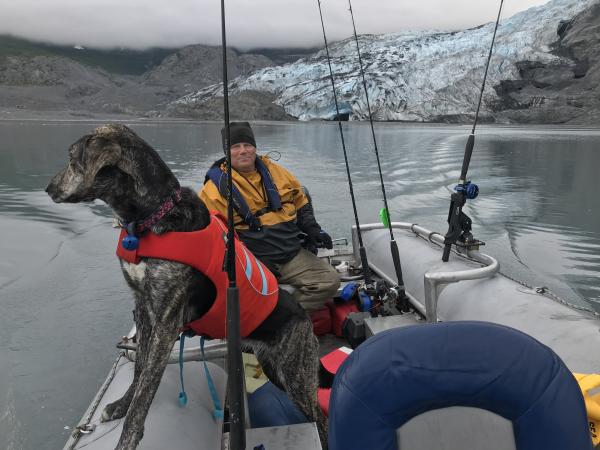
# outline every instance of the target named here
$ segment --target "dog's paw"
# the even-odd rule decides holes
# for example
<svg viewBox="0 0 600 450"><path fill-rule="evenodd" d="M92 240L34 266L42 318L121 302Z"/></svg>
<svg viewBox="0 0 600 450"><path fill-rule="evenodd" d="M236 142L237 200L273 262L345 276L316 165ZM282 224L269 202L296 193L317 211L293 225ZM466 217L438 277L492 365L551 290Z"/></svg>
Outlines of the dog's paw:
<svg viewBox="0 0 600 450"><path fill-rule="evenodd" d="M101 422L106 422L122 418L126 415L128 407L124 402L119 400L115 402L108 404L104 409L101 416Z"/></svg>

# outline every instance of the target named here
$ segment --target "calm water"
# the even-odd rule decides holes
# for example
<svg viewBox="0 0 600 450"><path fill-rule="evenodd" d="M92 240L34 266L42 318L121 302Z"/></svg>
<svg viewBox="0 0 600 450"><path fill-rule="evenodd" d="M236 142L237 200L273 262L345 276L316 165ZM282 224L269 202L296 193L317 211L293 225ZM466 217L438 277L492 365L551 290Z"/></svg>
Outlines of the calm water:
<svg viewBox="0 0 600 450"><path fill-rule="evenodd" d="M54 205L43 191L50 177L65 165L68 145L95 127L95 123L5 122L0 124L0 307L0 449L62 449L72 426L76 424L103 380L116 353L113 346L130 327L132 303L114 255L117 233L110 226L110 211L103 205ZM476 237L488 242L485 251L501 259L503 271L535 284L547 286L576 304L600 306L600 204L598 174L600 163L600 131L577 129L480 127L470 173L481 189L480 197L468 206ZM376 127L392 220L415 222L444 233L450 190L458 178L466 138L470 130L466 127L426 126L386 124ZM282 162L311 190L318 220L334 237L349 237L353 216L336 124L261 124L255 125L258 145L263 152L279 150ZM136 124L131 126L158 151L183 183L198 189L211 162L220 156L219 124ZM382 200L368 124L345 124L349 156L361 222L377 222Z"/></svg>

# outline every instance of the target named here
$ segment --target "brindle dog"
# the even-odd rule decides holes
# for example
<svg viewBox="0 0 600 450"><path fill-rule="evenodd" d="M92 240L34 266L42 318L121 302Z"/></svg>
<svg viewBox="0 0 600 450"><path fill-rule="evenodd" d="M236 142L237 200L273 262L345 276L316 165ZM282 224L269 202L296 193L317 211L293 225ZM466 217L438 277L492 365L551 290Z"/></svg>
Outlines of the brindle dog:
<svg viewBox="0 0 600 450"><path fill-rule="evenodd" d="M143 437L144 422L181 326L199 317L209 309L215 297L214 285L202 274L190 266L165 260L146 258L136 265L120 260L123 274L134 295L135 303L134 318L137 328L138 345L133 382L123 397L106 407L102 415L104 421L126 417L117 449L134 449ZM81 138L69 147L69 162L66 168L53 177L46 190L55 202L79 203L101 199L109 205L122 223L142 220L150 216L180 187L177 179L155 151L128 127L116 124L108 124ZM266 322L274 316L278 317L276 329L272 319L269 327L262 325L242 342L252 348L269 379L288 394L309 420L316 421L322 444L326 447L326 420L317 403L318 371L318 342L312 331L312 324L305 312L280 290L278 305ZM160 220L151 226L150 231L157 234L173 231L194 231L206 227L209 222L209 212L194 191L188 188L181 188L181 200Z"/></svg>

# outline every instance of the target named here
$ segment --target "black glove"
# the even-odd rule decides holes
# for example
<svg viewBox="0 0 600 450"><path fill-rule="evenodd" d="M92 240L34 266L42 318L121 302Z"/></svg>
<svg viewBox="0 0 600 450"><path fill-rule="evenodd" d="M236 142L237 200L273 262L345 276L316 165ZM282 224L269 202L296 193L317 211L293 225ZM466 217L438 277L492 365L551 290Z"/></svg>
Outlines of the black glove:
<svg viewBox="0 0 600 450"><path fill-rule="evenodd" d="M315 243L317 247L322 248L332 249L333 247L332 238L324 231L320 229L315 228L311 228L307 234L310 239Z"/></svg>

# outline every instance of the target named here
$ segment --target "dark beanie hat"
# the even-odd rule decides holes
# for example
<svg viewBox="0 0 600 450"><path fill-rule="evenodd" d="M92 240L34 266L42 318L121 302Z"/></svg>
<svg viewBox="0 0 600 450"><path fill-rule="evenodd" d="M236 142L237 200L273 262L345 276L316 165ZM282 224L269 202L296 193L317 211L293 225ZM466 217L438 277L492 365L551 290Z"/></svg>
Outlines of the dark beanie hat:
<svg viewBox="0 0 600 450"><path fill-rule="evenodd" d="M253 131L249 123L247 122L230 122L230 147L236 144L243 143L248 143L256 147L256 144ZM226 134L226 129L222 128L221 132L223 140L225 142Z"/></svg>

